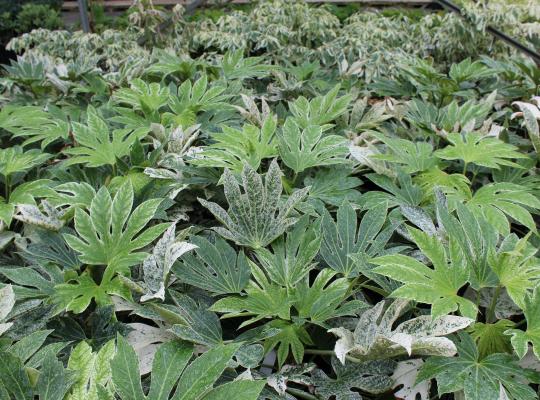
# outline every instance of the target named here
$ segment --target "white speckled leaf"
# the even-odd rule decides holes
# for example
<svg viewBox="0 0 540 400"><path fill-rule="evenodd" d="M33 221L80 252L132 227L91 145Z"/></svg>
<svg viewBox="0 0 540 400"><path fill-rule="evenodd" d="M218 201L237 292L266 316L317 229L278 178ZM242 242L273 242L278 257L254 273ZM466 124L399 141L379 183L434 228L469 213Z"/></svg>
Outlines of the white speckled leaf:
<svg viewBox="0 0 540 400"><path fill-rule="evenodd" d="M394 395L396 398L404 400L422 400L429 400L430 381L428 380L416 384L416 380L418 373L418 371L424 363L422 359L413 359L399 362L392 376L394 383L393 389L401 387Z"/></svg>

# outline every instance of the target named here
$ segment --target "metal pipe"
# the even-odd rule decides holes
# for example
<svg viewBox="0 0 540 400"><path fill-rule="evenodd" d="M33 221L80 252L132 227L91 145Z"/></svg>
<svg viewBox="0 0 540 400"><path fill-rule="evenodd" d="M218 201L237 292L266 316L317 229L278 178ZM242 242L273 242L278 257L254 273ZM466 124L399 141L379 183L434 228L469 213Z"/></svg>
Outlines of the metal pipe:
<svg viewBox="0 0 540 400"><path fill-rule="evenodd" d="M486 31L495 37L503 41L516 49L534 60L537 65L540 66L540 55L534 50L526 46L515 39L509 36L497 29L491 26L487 26ZM444 8L454 12L460 15L465 19L465 16L459 7L448 0L436 0L434 1Z"/></svg>
<svg viewBox="0 0 540 400"><path fill-rule="evenodd" d="M86 0L76 0L78 1L78 5L80 17L81 24L82 28L85 33L89 33L90 31L90 26L88 13L88 9L87 5Z"/></svg>

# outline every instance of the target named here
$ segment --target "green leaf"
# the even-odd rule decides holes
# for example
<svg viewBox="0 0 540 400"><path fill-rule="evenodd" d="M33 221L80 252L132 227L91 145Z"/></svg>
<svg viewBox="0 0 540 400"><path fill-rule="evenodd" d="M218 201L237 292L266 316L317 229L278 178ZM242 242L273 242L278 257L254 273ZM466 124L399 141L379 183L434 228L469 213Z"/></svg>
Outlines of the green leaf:
<svg viewBox="0 0 540 400"><path fill-rule="evenodd" d="M218 85L208 87L208 79L207 75L202 75L194 84L188 79L184 81L178 89L177 97L174 92L169 98L168 105L172 112L163 113L162 122L165 126L171 124L186 128L196 123L197 114L203 111L210 111L230 108L227 102L229 95L223 94L227 87Z"/></svg>
<svg viewBox="0 0 540 400"><path fill-rule="evenodd" d="M39 350L47 338L54 330L41 330L32 333L24 337L11 346L9 350L11 354L17 356L22 362L26 362L33 355Z"/></svg>
<svg viewBox="0 0 540 400"><path fill-rule="evenodd" d="M84 164L88 167L97 167L105 165L116 166L117 159L129 155L132 145L147 133L143 130L117 129L112 132L112 137L108 126L93 107L89 106L86 125L74 122L73 124L73 135L78 145L67 149L63 152L71 157L64 162L66 166L77 164Z"/></svg>
<svg viewBox="0 0 540 400"><path fill-rule="evenodd" d="M345 163L348 150L346 140L342 137L334 135L323 136L322 126L310 125L301 130L293 118L288 118L285 123L282 131L279 135L279 154L284 163L297 174L311 167Z"/></svg>
<svg viewBox="0 0 540 400"><path fill-rule="evenodd" d="M477 322L467 330L476 343L481 359L491 354L498 353L512 353L512 348L509 337L505 335L505 331L514 326L514 322L504 319L491 324Z"/></svg>
<svg viewBox="0 0 540 400"><path fill-rule="evenodd" d="M289 216L294 207L304 198L309 188L297 190L290 196L285 204L280 205L280 199L282 191L281 172L275 159L273 160L266 175L264 184L261 176L254 170L246 164L242 172L242 182L245 193L241 193L238 183L230 171L226 168L222 177L225 193L229 207L228 212L215 203L200 199L200 203L211 211L218 221L224 224L226 228L219 227L213 229L226 239L231 240L240 245L257 249L266 246L284 233L286 229L294 224L298 220Z"/></svg>
<svg viewBox="0 0 540 400"><path fill-rule="evenodd" d="M232 317L241 316L244 311L255 317L243 322L239 327L243 327L265 318L271 318L275 316L285 320L290 319L290 309L292 300L287 294L287 290L283 287L270 282L259 267L252 263L252 271L254 278L249 284L245 290L246 294L242 297L238 296L232 296L221 299L214 303L210 309L216 312L227 313L225 317Z"/></svg>
<svg viewBox="0 0 540 400"><path fill-rule="evenodd" d="M35 167L40 165L50 158L51 154L44 153L36 149L29 150L25 152L20 146L13 146L8 148L0 149L0 173L4 178L9 177L15 173L26 172Z"/></svg>
<svg viewBox="0 0 540 400"><path fill-rule="evenodd" d="M486 357L482 358L472 338L464 333L459 333L459 339L456 343L458 351L458 357L432 357L428 359L419 372L417 382L429 379L436 378L439 395L463 390L465 400L475 400L498 399L501 386L506 390L510 397L517 400L532 400L537 398L536 393L525 383L527 380L537 382L540 377L536 372L522 368L518 365L513 357L507 354L492 354ZM522 381L515 378L520 377Z"/></svg>
<svg viewBox="0 0 540 400"><path fill-rule="evenodd" d="M514 234L505 237L497 250L490 253L488 261L491 268L499 280L499 285L504 287L510 297L518 306L523 307L526 296L536 287L540 279L540 261L536 256L537 249L528 242L528 237L520 239Z"/></svg>
<svg viewBox="0 0 540 400"><path fill-rule="evenodd" d="M139 362L136 354L125 338L124 339L119 333L117 336L117 347L116 354L111 361L112 379L117 393L122 400L145 400L146 398L143 392L140 379L139 366Z"/></svg>
<svg viewBox="0 0 540 400"><path fill-rule="evenodd" d="M496 228L502 234L507 236L510 232L510 226L509 217L514 221L525 226L531 231L536 232L536 225L529 209L540 210L540 200L526 187L519 185L503 182L484 185L478 189L470 199L466 203L467 207L474 213L483 217Z"/></svg>
<svg viewBox="0 0 540 400"><path fill-rule="evenodd" d="M413 300L432 305L431 314L434 319L441 316L449 314L459 309L462 315L471 318L476 319L477 308L471 301L460 296L458 292L468 282L469 274L468 266L456 242L451 238L448 247L443 246L439 238L409 227L409 233L420 250L431 262L433 269L410 257L400 254L381 256L370 261L378 266L374 272L391 278L405 284L393 292L390 296Z"/></svg>
<svg viewBox="0 0 540 400"><path fill-rule="evenodd" d="M356 188L362 184L362 180L357 177L352 175L352 169L346 166L335 166L327 168L317 169L314 176L309 176L304 179L304 186L310 186L308 202L315 202L320 201L335 207L339 207L344 201L348 201L352 203L358 203L361 195Z"/></svg>
<svg viewBox="0 0 540 400"><path fill-rule="evenodd" d="M174 291L169 291L175 306L173 307L169 306L168 310L174 312L176 318L182 320L181 324L177 323L173 325L170 331L181 339L206 346L212 347L223 342L221 325L219 319L216 314L208 310L206 304L199 304L186 295L178 293Z"/></svg>
<svg viewBox="0 0 540 400"><path fill-rule="evenodd" d="M308 101L303 95L293 102L289 103L289 107L299 127L305 129L313 125L318 126L322 126L331 122L346 112L349 104L353 96L348 95L337 98L338 93L340 89L340 85L338 84L323 96L318 96Z"/></svg>
<svg viewBox="0 0 540 400"><path fill-rule="evenodd" d="M240 344L230 344L215 347L206 352L196 359L184 370L172 400L188 400L201 398L209 391L225 369L229 361L240 346Z"/></svg>
<svg viewBox="0 0 540 400"><path fill-rule="evenodd" d="M193 347L185 342L175 341L171 341L160 346L155 355L152 366L152 378L147 400L169 400L169 395L192 356L193 352Z"/></svg>
<svg viewBox="0 0 540 400"><path fill-rule="evenodd" d="M262 64L264 57L251 57L243 58L243 50L236 50L234 51L229 51L224 54L221 66L224 77L228 80L238 79L243 80L253 78L264 78L273 70L277 68L275 66Z"/></svg>
<svg viewBox="0 0 540 400"><path fill-rule="evenodd" d="M387 148L388 152L381 154L374 154L372 158L396 164L405 172L409 174L426 171L438 167L439 161L433 154L433 147L430 143L421 141L415 142L405 139L388 137L379 133L374 132L370 134L385 144Z"/></svg>
<svg viewBox="0 0 540 400"><path fill-rule="evenodd" d="M116 295L126 299L131 299L131 294L128 288L124 286L121 280L117 278L107 281L103 281L98 285L88 274L84 274L65 283L61 284L55 286L55 293L52 298L54 302L61 308L73 312L77 314L82 312L87 309L93 299L98 306L112 304L111 295Z"/></svg>
<svg viewBox="0 0 540 400"><path fill-rule="evenodd" d="M522 153L518 152L516 147L506 143L497 138L484 136L474 133L458 134L460 133L448 133L447 140L451 143L444 148L436 151L435 155L440 158L446 160L462 160L467 165L471 163L488 168L498 169L503 165L521 168L518 164L509 160L514 159L528 158Z"/></svg>
<svg viewBox="0 0 540 400"><path fill-rule="evenodd" d="M524 300L523 306L523 310L527 323L527 329L524 331L517 329L511 329L506 331L505 334L511 335L511 343L519 358L523 358L527 352L529 343L533 344L533 351L537 358L540 358L540 290L537 285L531 295L527 295Z"/></svg>
<svg viewBox="0 0 540 400"><path fill-rule="evenodd" d="M439 193L436 196L441 198L436 203L437 216L440 222L453 244L457 246L463 257L469 272L469 282L474 289L478 290L483 287L493 287L497 285L497 278L490 266L488 262L490 253L494 252L498 239L496 229L483 218L479 218L472 213L467 207L459 203L455 204L458 219L449 212L443 195Z"/></svg>
<svg viewBox="0 0 540 400"><path fill-rule="evenodd" d="M292 291L295 300L293 304L297 311L300 318L308 319L310 322L324 326L324 322L332 318L337 318L347 316L354 316L357 311L366 306L363 302L356 300L348 301L344 300L350 295L350 283L347 278L341 278L332 280L337 273L328 269L322 269L310 285L307 277L300 281Z"/></svg>
<svg viewBox="0 0 540 400"><path fill-rule="evenodd" d="M274 320L265 325L266 327L270 328L279 329L279 332L266 339L264 342L264 352L267 353L275 347L277 347L277 356L279 368L281 368L286 361L290 352L292 354L294 359L298 364L302 362L304 354L304 344L309 345L313 345L312 340L304 326L301 325L280 320Z"/></svg>
<svg viewBox="0 0 540 400"><path fill-rule="evenodd" d="M345 202L338 208L335 223L328 211L324 211L321 222L322 233L323 239L321 245L320 254L329 267L347 277L353 277L358 275L357 264L348 256L352 254L365 253L372 255L377 254L377 249L381 243L384 247L384 240L382 243L377 240L378 235L386 220L387 208L384 203L377 206L364 214L358 227L357 216L356 212L348 202Z"/></svg>
<svg viewBox="0 0 540 400"><path fill-rule="evenodd" d="M132 107L139 110L150 110L151 112L159 110L162 106L166 105L170 94L167 87L163 87L158 83L147 83L139 78L131 80L129 88L121 88L114 93L113 98L114 101L120 104L127 104Z"/></svg>
<svg viewBox="0 0 540 400"><path fill-rule="evenodd" d="M43 362L35 389L38 394L40 400L54 400L63 399L66 394L75 381L75 374L68 370L64 369L62 362L58 361L53 353L48 353Z"/></svg>
<svg viewBox="0 0 540 400"><path fill-rule="evenodd" d="M215 388L202 398L202 400L230 400L232 397L236 400L257 400L265 385L265 381L238 380L224 384Z"/></svg>
<svg viewBox="0 0 540 400"><path fill-rule="evenodd" d="M17 400L31 400L34 398L29 378L25 370L22 360L9 352L0 352L0 382L7 391Z"/></svg>
<svg viewBox="0 0 540 400"><path fill-rule="evenodd" d="M189 163L202 167L210 167L227 168L239 173L241 172L245 163L249 164L253 169L257 170L263 159L275 157L277 154L275 135L277 120L274 116L268 116L260 128L250 124L242 126L242 130L240 130L222 125L222 132L215 133L211 134L212 144L202 148L202 152L197 154Z"/></svg>
<svg viewBox="0 0 540 400"><path fill-rule="evenodd" d="M69 234L64 234L65 239L69 246L79 253L79 259L86 264L107 266L104 278L105 281L110 281L116 272L127 274L128 268L141 262L149 255L145 252L135 252L149 244L168 228L169 224L159 224L143 231L144 228L154 216L162 199L152 199L144 202L131 212L133 204L133 188L128 180L118 191L113 200L107 188L103 186L92 201L88 214L80 209L75 209L75 228L79 237Z"/></svg>
<svg viewBox="0 0 540 400"><path fill-rule="evenodd" d="M271 250L264 248L257 249L256 254L257 258L272 281L282 286L288 287L292 287L305 277L316 265L314 260L319 250L321 243L320 229L313 226L308 216L303 216L295 225L293 229L283 237L276 239L271 245Z"/></svg>
<svg viewBox="0 0 540 400"><path fill-rule="evenodd" d="M218 237L213 238L213 242L199 236L192 236L191 241L195 248L195 253L187 254L183 256L182 260L174 265L173 272L181 281L208 291L215 295L224 294L240 293L247 286L250 276L250 269L247 258L241 250L238 254L225 240Z"/></svg>

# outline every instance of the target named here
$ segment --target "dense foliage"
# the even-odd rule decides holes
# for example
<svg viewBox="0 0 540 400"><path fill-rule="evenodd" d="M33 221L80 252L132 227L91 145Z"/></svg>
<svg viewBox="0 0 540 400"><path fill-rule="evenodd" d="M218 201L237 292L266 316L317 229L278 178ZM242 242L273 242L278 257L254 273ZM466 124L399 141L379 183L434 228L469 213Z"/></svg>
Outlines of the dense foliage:
<svg viewBox="0 0 540 400"><path fill-rule="evenodd" d="M186 18L179 6L169 15L141 0L130 12L131 26L125 31L107 30L97 35L39 29L13 40L9 47L21 53L0 77L0 398L63 400L268 399L399 399L536 400L540 379L540 260L538 256L540 69L484 33L485 25L495 21L534 47L538 42L539 10L535 4L511 5L492 2L467 6L469 21L444 13L362 11L340 19L325 7L311 7L301 2L273 0L217 17Z"/></svg>

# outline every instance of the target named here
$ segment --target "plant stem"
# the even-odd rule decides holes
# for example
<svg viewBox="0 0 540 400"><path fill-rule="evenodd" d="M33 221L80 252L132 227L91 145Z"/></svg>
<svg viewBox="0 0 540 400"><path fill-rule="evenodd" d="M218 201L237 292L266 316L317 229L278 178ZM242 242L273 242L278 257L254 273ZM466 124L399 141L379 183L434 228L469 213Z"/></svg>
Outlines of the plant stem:
<svg viewBox="0 0 540 400"><path fill-rule="evenodd" d="M462 173L465 177L466 175L468 165L468 163L464 161L464 165Z"/></svg>
<svg viewBox="0 0 540 400"><path fill-rule="evenodd" d="M494 317L497 300L500 294L501 290L501 285L497 286L494 293L489 306L486 317L486 322L488 323L492 323L490 322L494 321Z"/></svg>
<svg viewBox="0 0 540 400"><path fill-rule="evenodd" d="M287 392L299 398L305 399L308 400L318 400L318 398L304 391L297 389L291 388L287 388L286 391Z"/></svg>
<svg viewBox="0 0 540 400"><path fill-rule="evenodd" d="M330 356L335 356L335 352L333 350L329 350L309 349L305 349L305 354L319 355ZM365 361L351 356L346 355L346 359L349 361L356 363L361 363Z"/></svg>
<svg viewBox="0 0 540 400"><path fill-rule="evenodd" d="M8 203L11 192L11 179L9 175L6 175L5 178L5 199L6 203Z"/></svg>

